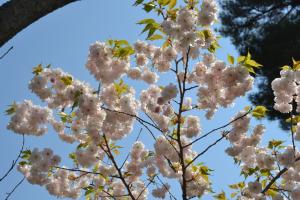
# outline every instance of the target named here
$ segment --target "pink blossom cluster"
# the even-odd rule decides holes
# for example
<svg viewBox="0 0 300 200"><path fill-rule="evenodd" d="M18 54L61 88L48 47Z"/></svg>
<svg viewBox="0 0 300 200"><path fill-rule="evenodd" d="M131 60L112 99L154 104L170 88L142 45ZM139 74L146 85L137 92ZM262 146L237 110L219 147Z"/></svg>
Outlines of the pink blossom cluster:
<svg viewBox="0 0 300 200"><path fill-rule="evenodd" d="M169 18L163 21L161 25L164 32L172 39L173 45L177 50L178 52L182 52L184 55L187 51L186 47L190 47L189 53L192 58L197 58L199 55L199 48L209 48L210 46L216 38L212 31L211 31L209 26L213 24L216 18L218 10L216 2L213 1L206 0L202 2L201 8L198 12L195 10L183 8L178 11L176 21ZM198 25L202 26L211 33L209 38L203 37L199 37L199 27Z"/></svg>
<svg viewBox="0 0 300 200"><path fill-rule="evenodd" d="M127 75L131 78L135 80L142 80L149 84L153 84L158 81L159 76L153 71L149 70L149 65L152 65L157 71L162 73L165 72L169 71L171 67L171 62L177 58L177 53L176 49L172 47L164 48L160 48L142 41L137 41L134 45L135 52L136 62L137 67L131 68L128 70Z"/></svg>
<svg viewBox="0 0 300 200"><path fill-rule="evenodd" d="M158 169L161 174L166 177L176 179L180 182L182 182L182 169L180 163L179 157L177 152L179 148L177 143L173 141L168 141L164 136L159 136L156 141L154 146L156 155L155 162ZM209 188L209 182L203 178L199 172L193 170L192 164L186 168L185 175L186 180L189 180L187 184L187 196L189 197L198 196L202 196ZM184 154L186 165L193 159L194 159L198 153L192 150L191 146L187 146L184 150ZM184 136L181 137L182 146L186 145L191 141ZM161 192L163 191L158 190Z"/></svg>
<svg viewBox="0 0 300 200"><path fill-rule="evenodd" d="M259 125L255 126L251 135L247 136L248 131L250 122L250 117L245 115L246 111L241 111L233 118L236 119L242 117L242 118L235 121L232 125L232 129L227 136L227 138L232 145L233 146L226 149L226 153L231 156L234 157L242 162L243 170L247 171L246 170L250 168L254 168L257 166L263 168L272 169L274 165L274 159L269 156L268 152L264 149L257 147L260 142L265 129L263 125Z"/></svg>
<svg viewBox="0 0 300 200"><path fill-rule="evenodd" d="M297 104L297 108L296 111L299 112L300 110L300 105L299 107L300 99L299 95L300 90L298 84L299 82L300 84L300 71L298 70L294 71L290 70L281 70L280 75L282 76L279 78L277 78L272 81L272 88L274 92L275 100L274 98L275 103L274 108L282 113L287 113L292 112L292 107L293 109L292 103L294 99Z"/></svg>
<svg viewBox="0 0 300 200"><path fill-rule="evenodd" d="M105 119L103 123L102 131L110 138L114 140L118 140L124 137L132 131L134 122L135 122L135 118L138 114L138 109L140 108L140 104L135 98L135 90L131 87L126 90L122 95L118 94L114 85L115 84L109 84L101 91L100 96L104 104L109 110L106 110L106 115Z"/></svg>
<svg viewBox="0 0 300 200"><path fill-rule="evenodd" d="M53 119L52 112L49 108L37 106L33 104L30 100L25 100L24 102L14 105L15 112L12 116L7 128L19 134L32 135L39 136L43 135L47 132L47 128L46 124L48 123Z"/></svg>
<svg viewBox="0 0 300 200"><path fill-rule="evenodd" d="M254 128L251 136L249 138L246 134L248 130L250 121L250 117L244 115L246 111L242 111L237 114L234 119L241 117L241 119L235 121L232 125L233 127L227 137L227 138L233 146L226 149L226 153L236 159L241 163L242 171L247 173L249 169L253 169L257 168L261 170L276 170L276 165L288 168L287 172L282 175L282 180L278 187L289 192L293 200L300 198L299 188L300 174L300 163L295 160L300 156L300 152L292 146L288 146L283 149L283 151L274 153L268 148L258 146L264 131L264 125L258 125ZM247 187L243 189L241 199L260 199L264 200L267 199L265 195L261 193L263 189L262 183L258 181L253 181L248 183ZM279 200L283 200L284 198L281 194L277 194L273 199Z"/></svg>
<svg viewBox="0 0 300 200"><path fill-rule="evenodd" d="M96 41L98 42L96 42L90 46L88 60L86 64L87 69L88 69L93 76L99 81L104 84L109 84L120 78L122 75L128 71L130 64L130 63L129 59L121 59L114 57L113 53L113 49L106 44Z"/></svg>
<svg viewBox="0 0 300 200"><path fill-rule="evenodd" d="M300 105L299 107L300 99L299 95L300 93L300 89L299 85L300 81L300 71L298 70L295 71L291 70L287 70L283 69L280 73L281 77L277 78L272 81L272 90L273 88L275 98L274 99L275 103L274 108L275 109L282 113L288 113L297 112L297 114L300 110ZM300 142L300 123L298 123L296 127L295 139ZM297 106L293 111L293 101L295 101L294 103L298 105ZM295 117L293 114L293 118Z"/></svg>
<svg viewBox="0 0 300 200"><path fill-rule="evenodd" d="M154 197L162 199L165 199L166 194L170 188L170 185L169 184L165 184L160 187L153 189L152 194Z"/></svg>
<svg viewBox="0 0 300 200"><path fill-rule="evenodd" d="M53 109L56 108L60 109L64 107L69 107L73 105L75 96L81 93L92 93L92 90L90 86L78 80L73 80L73 77L69 74L65 72L58 68L45 68L39 73L33 77L29 84L29 89L31 89L33 93L37 95L40 99L48 103L48 107Z"/></svg>
<svg viewBox="0 0 300 200"><path fill-rule="evenodd" d="M34 149L31 154L29 160L31 162L24 165L19 165L18 169L27 179L31 184L35 184L40 185L45 187L51 195L58 196L64 198L78 198L80 194L80 190L86 183L86 181L80 180L75 183L70 181L70 177L74 173L64 170L60 169L56 170L53 166L57 166L61 162L61 158L57 155L54 155L51 149L46 148L40 152L38 149Z"/></svg>
<svg viewBox="0 0 300 200"><path fill-rule="evenodd" d="M182 134L186 136L187 138L191 138L199 135L201 130L199 119L199 117L198 116L194 116L190 115L186 117L186 121L185 123L186 125L187 126L182 129Z"/></svg>
<svg viewBox="0 0 300 200"><path fill-rule="evenodd" d="M213 25L214 22L217 21L217 17L218 7L216 2L214 1L209 0L205 0L202 3L200 11L199 9L198 18L198 23L203 26L209 26Z"/></svg>
<svg viewBox="0 0 300 200"><path fill-rule="evenodd" d="M141 93L140 97L141 105L141 109L153 119L156 123L159 128L163 131L168 131L168 126L169 128L170 121L173 116L174 112L172 106L167 100L169 100L175 96L177 92L176 88L174 88L173 84L168 86L163 89L155 85L151 85L147 90L143 90ZM164 92L164 97L163 95Z"/></svg>
<svg viewBox="0 0 300 200"><path fill-rule="evenodd" d="M242 66L230 67L226 67L225 63L221 61L215 60L214 56L210 54L205 54L203 62L198 62L195 66L193 73L189 77L190 81L200 84L198 91L198 108L207 110L206 116L209 120L218 108L220 106L227 107L233 104L234 100L238 97L244 96L246 92L252 89L253 82L253 78L249 74L246 68Z"/></svg>
<svg viewBox="0 0 300 200"><path fill-rule="evenodd" d="M98 146L92 143L85 148L81 148L76 150L75 154L76 158L76 162L80 165L84 167L90 167L95 165L104 158L105 154L103 150Z"/></svg>

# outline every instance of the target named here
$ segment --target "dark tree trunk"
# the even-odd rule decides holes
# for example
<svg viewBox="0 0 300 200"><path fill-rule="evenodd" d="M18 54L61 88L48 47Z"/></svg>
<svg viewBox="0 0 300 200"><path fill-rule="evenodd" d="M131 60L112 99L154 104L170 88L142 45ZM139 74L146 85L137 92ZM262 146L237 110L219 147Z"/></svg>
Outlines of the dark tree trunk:
<svg viewBox="0 0 300 200"><path fill-rule="evenodd" d="M19 32L34 22L46 15L70 3L77 1L78 0L11 0L0 6L0 47L2 46Z"/></svg>

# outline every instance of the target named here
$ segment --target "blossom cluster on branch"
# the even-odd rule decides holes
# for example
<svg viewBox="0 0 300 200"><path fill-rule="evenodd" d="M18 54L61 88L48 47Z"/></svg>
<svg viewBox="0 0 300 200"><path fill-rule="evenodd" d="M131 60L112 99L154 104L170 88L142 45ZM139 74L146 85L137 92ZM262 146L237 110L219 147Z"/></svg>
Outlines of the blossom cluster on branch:
<svg viewBox="0 0 300 200"><path fill-rule="evenodd" d="M251 118L263 118L266 111L265 107L247 108L237 113L231 121L206 133L202 131L202 124L197 112L204 112L207 119L212 119L216 111L221 107L226 108L233 105L237 98L243 96L252 89L254 69L262 66L251 58L251 54L237 58L236 63L232 56L228 57L229 64L217 59L214 54L218 46L218 37L211 27L217 19L218 6L214 0L193 1L187 0L182 6L177 6L175 0L162 0L150 1L138 0L134 5L143 5L145 12L155 12L164 19L160 23L152 19L143 19L137 23L145 26L143 31L148 33L147 41L138 41L132 46L125 40L109 40L105 42L96 42L90 46L86 67L99 83L99 87L95 89L62 70L38 65L33 72L35 74L29 84L29 89L46 103L45 107L36 106L29 100L19 103L14 103L6 112L12 116L7 128L18 134L38 136L46 134L49 123L62 141L78 145L69 155L73 163L71 167L61 166L61 158L53 153L51 149L24 151L18 169L30 183L44 186L50 194L60 198L80 198L83 190L86 199L129 199L140 200L152 197L185 200L210 195L219 200L227 199L225 192L214 195L213 184L210 179L211 169L200 161L202 156L222 140L228 140L231 146L224 151L240 166L244 181L229 186L233 191L230 197L242 200L287 199L299 200L300 196L300 155L294 142L300 139L300 117L295 114L300 110L294 106L299 103L298 80L299 72L296 67L282 70L281 79L275 79L272 85L275 95L275 109L283 113L290 113L292 145L283 146L283 141L271 140L267 147L260 144L266 128L262 124L256 125L253 130L249 130ZM139 134L128 153L118 144L134 131L134 127L138 122L142 128L141 131L149 133L152 142L139 140ZM221 136L209 145L201 152L194 150L193 145L214 134ZM134 86L126 84L127 79L144 82L146 86L138 95ZM167 74L176 78L162 86L157 84L162 74ZM173 183L179 183L181 190L180 198L172 189ZM156 46L148 40L164 39L162 46ZM124 161L120 157L121 152L127 154ZM193 91L197 99L192 98ZM295 61L294 65L300 64Z"/></svg>

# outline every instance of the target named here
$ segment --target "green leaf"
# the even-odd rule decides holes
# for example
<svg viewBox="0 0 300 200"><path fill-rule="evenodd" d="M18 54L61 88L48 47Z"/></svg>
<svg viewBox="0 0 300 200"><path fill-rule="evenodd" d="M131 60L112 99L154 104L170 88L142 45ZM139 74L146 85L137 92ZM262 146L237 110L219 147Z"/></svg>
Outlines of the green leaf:
<svg viewBox="0 0 300 200"><path fill-rule="evenodd" d="M115 42L114 40L110 39L108 40L107 41L107 42L109 46L113 46Z"/></svg>
<svg viewBox="0 0 300 200"><path fill-rule="evenodd" d="M41 64L37 65L37 66L33 68L32 73L36 75L39 75L43 70L43 68Z"/></svg>
<svg viewBox="0 0 300 200"><path fill-rule="evenodd" d="M26 151L22 151L22 155L21 158L23 159L27 159L28 160L30 158L31 154L31 150L24 150Z"/></svg>
<svg viewBox="0 0 300 200"><path fill-rule="evenodd" d="M83 143L81 143L77 146L76 150L77 148L77 150L83 148L85 148L90 144L87 142Z"/></svg>
<svg viewBox="0 0 300 200"><path fill-rule="evenodd" d="M235 192L231 193L230 197L233 199L238 193L239 192Z"/></svg>
<svg viewBox="0 0 300 200"><path fill-rule="evenodd" d="M159 34L156 34L152 35L152 36L147 39L149 40L153 40L151 41L155 40L158 40L163 39L163 36Z"/></svg>
<svg viewBox="0 0 300 200"><path fill-rule="evenodd" d="M215 53L215 52L219 47L220 49L220 46L217 41L216 41L212 42L212 43L208 49L209 52L214 53Z"/></svg>
<svg viewBox="0 0 300 200"><path fill-rule="evenodd" d="M204 35L205 40L209 39L213 36L212 35L211 31L206 29L207 30L203 30L202 32Z"/></svg>
<svg viewBox="0 0 300 200"><path fill-rule="evenodd" d="M286 119L285 122L287 123L291 123L295 125L300 122L300 115L295 115L297 116L294 116L291 118Z"/></svg>
<svg viewBox="0 0 300 200"><path fill-rule="evenodd" d="M164 6L168 5L170 1L171 0L159 0L157 1L159 5Z"/></svg>
<svg viewBox="0 0 300 200"><path fill-rule="evenodd" d="M228 61L232 66L234 63L234 57L229 54L228 55Z"/></svg>
<svg viewBox="0 0 300 200"><path fill-rule="evenodd" d="M250 73L256 74L253 68L254 67L252 67L249 65L243 65L248 71Z"/></svg>
<svg viewBox="0 0 300 200"><path fill-rule="evenodd" d="M147 12L149 12L155 8L155 4L152 3L152 2L148 2L150 3L144 4L144 8L143 9Z"/></svg>
<svg viewBox="0 0 300 200"><path fill-rule="evenodd" d="M152 25L154 24L147 24L144 28L141 33L143 33L147 31L154 26Z"/></svg>
<svg viewBox="0 0 300 200"><path fill-rule="evenodd" d="M114 86L118 96L120 97L120 96L128 91L129 87L126 83L125 85L124 82L121 78L119 82L120 83L114 83Z"/></svg>
<svg viewBox="0 0 300 200"><path fill-rule="evenodd" d="M254 68L259 68L263 66L255 61L256 60L251 60L251 55L249 51L248 50L247 56L241 56L237 59L238 63L239 63L248 70L249 74L250 73L256 74L254 70Z"/></svg>
<svg viewBox="0 0 300 200"><path fill-rule="evenodd" d="M260 169L257 167L255 168L249 168L245 171L242 171L241 174L242 176L243 174L246 179L247 177L252 175L258 171Z"/></svg>
<svg viewBox="0 0 300 200"><path fill-rule="evenodd" d="M144 0L136 0L134 4L133 5L133 6L137 6L143 3Z"/></svg>
<svg viewBox="0 0 300 200"><path fill-rule="evenodd" d="M74 153L70 153L69 156L70 159L75 160L76 160L76 154Z"/></svg>
<svg viewBox="0 0 300 200"><path fill-rule="evenodd" d="M177 11L180 9L177 8L175 9L171 9L167 10L167 14L169 18L175 21L177 16Z"/></svg>
<svg viewBox="0 0 300 200"><path fill-rule="evenodd" d="M29 164L25 161L20 161L19 164L21 166L25 166L23 165Z"/></svg>
<svg viewBox="0 0 300 200"><path fill-rule="evenodd" d="M64 112L60 112L59 115L61 119L62 122L65 123L72 123L72 120L74 116L74 112L69 115Z"/></svg>
<svg viewBox="0 0 300 200"><path fill-rule="evenodd" d="M83 188L81 188L85 190L85 196L86 196L94 192L94 188L92 186L88 186Z"/></svg>
<svg viewBox="0 0 300 200"><path fill-rule="evenodd" d="M278 193L277 191L272 189L271 187L270 189L266 191L266 194L274 198Z"/></svg>
<svg viewBox="0 0 300 200"><path fill-rule="evenodd" d="M12 102L14 103L10 105L9 104L8 109L5 110L6 115L11 115L15 113L17 106L16 102Z"/></svg>
<svg viewBox="0 0 300 200"><path fill-rule="evenodd" d="M290 66L286 65L280 68L283 69L281 70L287 71L292 69Z"/></svg>
<svg viewBox="0 0 300 200"><path fill-rule="evenodd" d="M252 57L249 51L248 52L246 56L245 61L250 60L251 60L251 56Z"/></svg>
<svg viewBox="0 0 300 200"><path fill-rule="evenodd" d="M257 106L253 109L252 114L252 116L258 119L260 119L264 117L265 117L266 113L268 110L263 106Z"/></svg>
<svg viewBox="0 0 300 200"><path fill-rule="evenodd" d="M285 142L280 140L276 140L272 139L274 140L269 141L268 146L269 149L272 149L278 147Z"/></svg>
<svg viewBox="0 0 300 200"><path fill-rule="evenodd" d="M237 58L237 62L240 63L245 61L246 57L244 56L240 56Z"/></svg>
<svg viewBox="0 0 300 200"><path fill-rule="evenodd" d="M168 3L169 9L175 8L174 7L176 6L177 2L177 0L170 0L169 5Z"/></svg>
<svg viewBox="0 0 300 200"><path fill-rule="evenodd" d="M129 42L126 40L115 40L115 44L117 47L126 46L130 46Z"/></svg>
<svg viewBox="0 0 300 200"><path fill-rule="evenodd" d="M74 95L74 102L71 108L72 112L79 104L79 101L80 97L83 93L81 91L77 90Z"/></svg>
<svg viewBox="0 0 300 200"><path fill-rule="evenodd" d="M154 36L154 34L157 29L154 27L150 28L150 29L148 33L147 39L149 40L149 39L153 34Z"/></svg>
<svg viewBox="0 0 300 200"><path fill-rule="evenodd" d="M300 61L296 61L293 57L292 59L293 63L293 70L299 70L300 68Z"/></svg>
<svg viewBox="0 0 300 200"><path fill-rule="evenodd" d="M244 182L240 182L236 184L232 184L228 186L232 189L238 190L239 189L243 189L245 187L245 183Z"/></svg>
<svg viewBox="0 0 300 200"><path fill-rule="evenodd" d="M226 196L224 191L222 191L222 192L214 196L213 197L218 200L227 200Z"/></svg>
<svg viewBox="0 0 300 200"><path fill-rule="evenodd" d="M245 64L251 65L250 66L258 68L262 66L262 65L253 60L247 60L246 59Z"/></svg>
<svg viewBox="0 0 300 200"><path fill-rule="evenodd" d="M104 186L99 186L98 191L100 192L104 190Z"/></svg>
<svg viewBox="0 0 300 200"><path fill-rule="evenodd" d="M49 64L44 68L50 68L51 66L51 64Z"/></svg>
<svg viewBox="0 0 300 200"><path fill-rule="evenodd" d="M72 85L72 80L74 79L70 76L64 76L60 78L62 79L61 80L66 86L71 85Z"/></svg>
<svg viewBox="0 0 300 200"><path fill-rule="evenodd" d="M261 176L269 177L270 175L271 174L269 169L262 169L260 170Z"/></svg>
<svg viewBox="0 0 300 200"><path fill-rule="evenodd" d="M162 48L165 49L171 45L171 41L168 39L163 43Z"/></svg>
<svg viewBox="0 0 300 200"><path fill-rule="evenodd" d="M155 23L155 20L151 18L148 18L141 20L136 23L138 24L150 24Z"/></svg>

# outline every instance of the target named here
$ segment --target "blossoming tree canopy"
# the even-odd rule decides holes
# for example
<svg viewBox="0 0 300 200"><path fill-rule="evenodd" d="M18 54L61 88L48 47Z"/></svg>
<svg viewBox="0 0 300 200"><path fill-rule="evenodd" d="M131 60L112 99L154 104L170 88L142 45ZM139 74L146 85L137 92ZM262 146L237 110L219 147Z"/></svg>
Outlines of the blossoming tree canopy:
<svg viewBox="0 0 300 200"><path fill-rule="evenodd" d="M283 113L290 113L291 131L291 145L285 147L282 141L273 139L265 147L260 144L265 129L262 124L257 125L249 134L249 124L252 118L262 118L267 110L262 106L252 108L248 107L238 113L226 124L206 133L202 132L199 116L190 114L190 111L204 112L207 119L212 119L218 108L231 106L237 98L243 96L252 89L253 79L250 74L262 66L251 59L251 55L241 56L235 60L232 56L228 56L229 65L215 58L214 52L218 47L218 37L211 27L217 19L218 6L214 0L197 1L193 0L185 0L183 5L178 5L176 0L156 0L151 1L137 0L135 6L141 5L146 12L156 12L163 19L159 21L149 18L137 22L144 26L143 32L147 32L147 41L137 41L132 45L125 40L109 40L105 42L96 42L90 46L86 67L94 78L99 82L99 88L95 89L62 70L39 65L33 69L34 76L29 84L29 89L46 103L45 107L35 105L29 100L11 105L6 113L12 116L7 128L18 134L24 135L41 136L47 133L47 126L50 124L63 142L77 145L76 149L68 154L74 166L62 166L60 156L55 154L50 148L27 150L22 152L22 159L17 168L26 178L29 183L43 186L50 194L60 198L79 198L82 194L88 199L148 199L157 198L184 199L201 198L205 193L219 200L229 199L269 199L278 200L287 199L300 200L300 154L295 145L295 140L300 140L300 118L298 112L300 75L299 70L300 62L294 61L293 67L284 67L280 78L273 81L272 86L276 97L274 108ZM225 151L240 167L243 181L230 185L231 194L213 192L213 183L210 179L211 169L199 161L200 157L222 140L228 140L230 145ZM149 142L136 139L129 152L122 152L118 142L123 140L133 132L133 127L136 122L140 124L153 140L152 148L147 149L144 143ZM220 137L201 152L193 151L193 146L212 134L219 134ZM125 84L128 78L146 83L147 87L137 94L134 85ZM175 77L174 81L161 86L156 84L163 73ZM172 182L180 183L181 195L175 195ZM151 44L154 39L163 41L161 47ZM128 154L124 161L117 156L121 153ZM197 95L197 99L191 97L193 93Z"/></svg>

